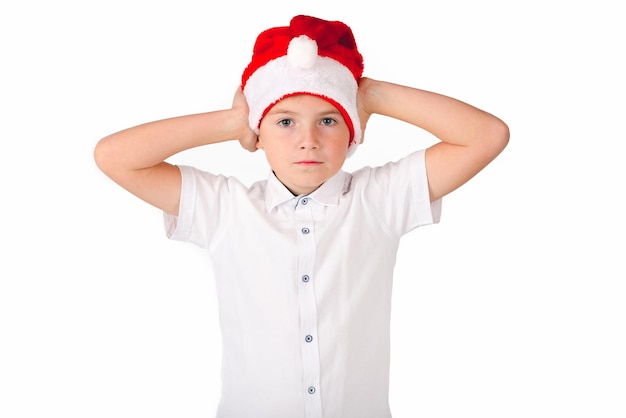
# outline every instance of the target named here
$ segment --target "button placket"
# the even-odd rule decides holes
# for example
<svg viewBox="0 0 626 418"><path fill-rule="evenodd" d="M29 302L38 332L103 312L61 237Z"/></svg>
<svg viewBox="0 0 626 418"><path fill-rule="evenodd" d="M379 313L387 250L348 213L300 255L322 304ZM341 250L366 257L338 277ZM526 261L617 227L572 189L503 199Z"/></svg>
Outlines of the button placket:
<svg viewBox="0 0 626 418"><path fill-rule="evenodd" d="M319 381L320 377L319 348L315 336L317 332L317 306L314 289L315 259L316 254L313 215L313 211L315 206L309 198L303 197L295 207L298 253L298 300L300 312L301 352L302 357L303 389L308 394L305 398L305 417L310 418L321 418L321 403Z"/></svg>

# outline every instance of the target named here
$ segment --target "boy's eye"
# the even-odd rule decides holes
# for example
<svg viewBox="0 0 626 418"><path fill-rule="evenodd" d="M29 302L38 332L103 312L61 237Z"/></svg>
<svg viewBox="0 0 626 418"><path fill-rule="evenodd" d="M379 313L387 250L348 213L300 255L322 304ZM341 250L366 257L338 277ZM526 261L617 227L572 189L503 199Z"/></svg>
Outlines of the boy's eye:
<svg viewBox="0 0 626 418"><path fill-rule="evenodd" d="M332 124L336 123L335 119L329 117L321 119L321 123L324 125L334 125Z"/></svg>
<svg viewBox="0 0 626 418"><path fill-rule="evenodd" d="M280 126L287 127L292 125L293 123L294 122L290 119L283 119L278 122L278 123Z"/></svg>

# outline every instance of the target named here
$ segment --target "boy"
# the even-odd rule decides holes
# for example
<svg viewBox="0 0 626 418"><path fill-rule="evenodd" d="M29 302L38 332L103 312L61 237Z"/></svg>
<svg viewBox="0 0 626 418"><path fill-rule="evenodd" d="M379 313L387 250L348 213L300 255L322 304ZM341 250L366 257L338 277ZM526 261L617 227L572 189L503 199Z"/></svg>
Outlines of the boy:
<svg viewBox="0 0 626 418"><path fill-rule="evenodd" d="M165 212L168 237L188 241L206 248L213 261L220 308L220 324L223 336L222 393L217 417L292 418L305 417L382 418L391 416L388 403L390 306L392 274L400 236L420 226L438 222L441 198L469 180L502 151L509 139L508 127L496 117L457 100L426 91L362 77L363 63L350 28L343 23L327 21L307 16L295 16L287 27L271 28L261 33L256 41L251 62L245 70L231 108L158 121L131 128L102 139L95 148L95 159L100 169L127 190ZM344 161L360 145L369 116L375 113L410 123L435 135L441 141L391 164L347 173L341 170ZM267 179L246 187L236 179L167 163L165 159L185 149L236 139L247 151L263 150L273 173Z"/></svg>

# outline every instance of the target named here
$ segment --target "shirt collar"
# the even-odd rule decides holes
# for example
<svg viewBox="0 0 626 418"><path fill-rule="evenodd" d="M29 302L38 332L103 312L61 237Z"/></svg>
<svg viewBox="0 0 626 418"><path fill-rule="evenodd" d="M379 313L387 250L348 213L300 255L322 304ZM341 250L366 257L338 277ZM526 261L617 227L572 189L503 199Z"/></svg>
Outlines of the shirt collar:
<svg viewBox="0 0 626 418"><path fill-rule="evenodd" d="M337 205L342 194L347 186L347 177L345 172L340 170L339 172L329 179L317 189L308 196L310 198L323 205L328 206L332 206ZM269 212L277 206L292 200L297 200L301 196L294 196L277 178L271 170L267 182L265 197L266 207Z"/></svg>

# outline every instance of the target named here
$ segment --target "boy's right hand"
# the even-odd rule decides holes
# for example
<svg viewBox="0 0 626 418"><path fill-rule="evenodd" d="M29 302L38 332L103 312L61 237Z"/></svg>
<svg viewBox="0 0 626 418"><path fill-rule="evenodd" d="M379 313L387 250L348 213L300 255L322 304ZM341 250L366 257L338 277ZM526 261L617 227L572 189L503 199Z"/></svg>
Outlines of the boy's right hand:
<svg viewBox="0 0 626 418"><path fill-rule="evenodd" d="M244 95L240 87L239 87L235 93L232 105L232 109L235 110L241 119L240 123L241 127L241 133L238 139L242 147L248 151L253 152L257 150L258 135L249 127L248 119L249 109Z"/></svg>

